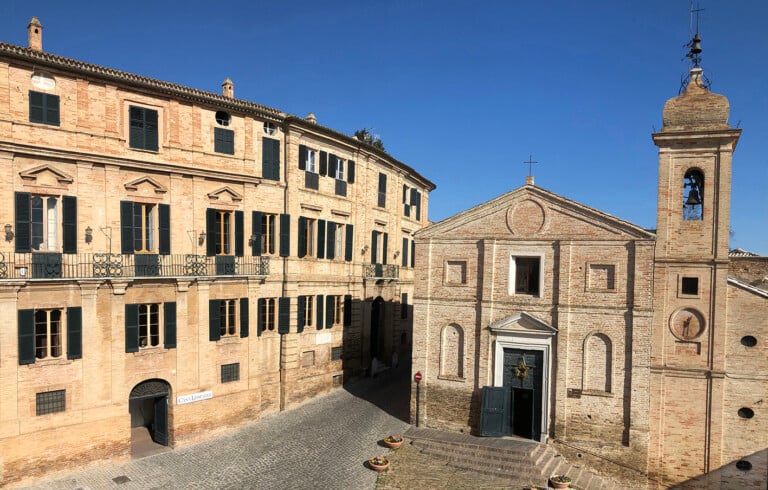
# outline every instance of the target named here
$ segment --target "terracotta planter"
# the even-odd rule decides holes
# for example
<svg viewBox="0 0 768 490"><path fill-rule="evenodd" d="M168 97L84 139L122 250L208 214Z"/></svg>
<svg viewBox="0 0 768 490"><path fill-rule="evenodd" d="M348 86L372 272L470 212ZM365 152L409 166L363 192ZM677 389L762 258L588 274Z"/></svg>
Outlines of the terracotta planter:
<svg viewBox="0 0 768 490"><path fill-rule="evenodd" d="M388 469L390 465L389 459L382 457L378 457L376 458L372 458L368 460L368 464L370 468L376 471L383 471Z"/></svg>
<svg viewBox="0 0 768 490"><path fill-rule="evenodd" d="M399 441L395 441L391 440L392 436L391 436L384 438L383 443L389 448L394 449L398 448L402 445L404 441L405 440L401 437Z"/></svg>
<svg viewBox="0 0 768 490"><path fill-rule="evenodd" d="M564 483L557 482L550 480L550 482L553 487L553 488L560 489L565 489L570 487L570 482Z"/></svg>

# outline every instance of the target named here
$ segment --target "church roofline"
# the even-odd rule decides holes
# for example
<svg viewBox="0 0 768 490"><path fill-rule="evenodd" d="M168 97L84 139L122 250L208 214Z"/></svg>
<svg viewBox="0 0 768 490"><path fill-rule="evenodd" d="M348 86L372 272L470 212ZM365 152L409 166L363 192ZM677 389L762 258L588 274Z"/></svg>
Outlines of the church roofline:
<svg viewBox="0 0 768 490"><path fill-rule="evenodd" d="M757 295L768 299L768 291L764 290L731 276L726 279L728 283L746 290L753 293Z"/></svg>

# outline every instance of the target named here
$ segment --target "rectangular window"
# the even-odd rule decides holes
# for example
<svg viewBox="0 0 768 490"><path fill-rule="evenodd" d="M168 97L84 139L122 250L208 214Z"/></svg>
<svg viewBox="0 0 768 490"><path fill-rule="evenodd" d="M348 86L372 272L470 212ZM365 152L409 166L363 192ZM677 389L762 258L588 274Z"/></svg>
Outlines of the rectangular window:
<svg viewBox="0 0 768 490"><path fill-rule="evenodd" d="M299 217L299 257L314 257L316 253L315 246L316 248L316 226L317 220L313 218Z"/></svg>
<svg viewBox="0 0 768 490"><path fill-rule="evenodd" d="M33 251L54 251L58 250L58 246L59 198L54 196L46 196L32 195L30 200L31 210L31 245Z"/></svg>
<svg viewBox="0 0 768 490"><path fill-rule="evenodd" d="M221 383L225 383L230 382L237 381L241 378L239 373L240 363L232 363L230 364L225 364L221 365Z"/></svg>
<svg viewBox="0 0 768 490"><path fill-rule="evenodd" d="M36 393L36 415L39 416L54 413L66 411L66 390L56 390L40 393Z"/></svg>
<svg viewBox="0 0 768 490"><path fill-rule="evenodd" d="M336 163L335 170L336 168L335 174L335 178L339 180L344 180L344 164L345 164L344 160L340 159L341 158L336 157Z"/></svg>
<svg viewBox="0 0 768 490"><path fill-rule="evenodd" d="M232 255L233 229L233 213L230 211L225 211L217 210L215 216L215 255Z"/></svg>
<svg viewBox="0 0 768 490"><path fill-rule="evenodd" d="M374 230L372 233L371 256L371 264L387 264L387 251L388 233Z"/></svg>
<svg viewBox="0 0 768 490"><path fill-rule="evenodd" d="M344 252L343 250L345 241L344 238L344 224L334 223L334 231L333 229L334 237L334 257L340 260L344 258Z"/></svg>
<svg viewBox="0 0 768 490"><path fill-rule="evenodd" d="M331 352L331 360L341 360L342 358L342 349L341 345L336 347L332 347Z"/></svg>
<svg viewBox="0 0 768 490"><path fill-rule="evenodd" d="M343 321L343 307L344 303L343 296L337 295L332 296L332 312L328 313L331 317L331 325L336 326L341 325Z"/></svg>
<svg viewBox="0 0 768 490"><path fill-rule="evenodd" d="M58 95L44 93L33 91L29 91L29 121L37 123L59 126L60 122L60 100Z"/></svg>
<svg viewBox="0 0 768 490"><path fill-rule="evenodd" d="M681 277L681 294L686 295L694 295L698 296L699 292L699 282L698 277Z"/></svg>
<svg viewBox="0 0 768 490"><path fill-rule="evenodd" d="M261 255L273 255L275 252L275 226L277 215L264 213L263 212L261 220Z"/></svg>
<svg viewBox="0 0 768 490"><path fill-rule="evenodd" d="M159 346L160 341L159 328L159 304L138 304L138 311L139 348L151 348Z"/></svg>
<svg viewBox="0 0 768 490"><path fill-rule="evenodd" d="M307 149L306 159L305 164L305 171L313 173L317 173L317 151L312 149Z"/></svg>
<svg viewBox="0 0 768 490"><path fill-rule="evenodd" d="M129 111L130 125L129 144L130 148L156 151L158 150L158 111L142 107L130 106Z"/></svg>
<svg viewBox="0 0 768 490"><path fill-rule="evenodd" d="M156 207L154 204L142 203L134 203L133 208L133 230L134 250L136 253L149 252L155 252L155 239Z"/></svg>
<svg viewBox="0 0 768 490"><path fill-rule="evenodd" d="M262 177L265 179L280 181L280 141L273 139L264 137L262 140Z"/></svg>
<svg viewBox="0 0 768 490"><path fill-rule="evenodd" d="M42 309L34 311L35 358L39 359L54 358L58 358L62 356L63 348L63 311L59 309L54 309L48 310Z"/></svg>
<svg viewBox="0 0 768 490"><path fill-rule="evenodd" d="M235 336L237 333L237 318L238 318L236 309L237 301L236 299L219 300L219 319L220 317L219 333L221 337L230 336Z"/></svg>
<svg viewBox="0 0 768 490"><path fill-rule="evenodd" d="M276 303L275 298L265 298L259 301L259 312L258 310L260 328L263 330L274 331L275 329Z"/></svg>
<svg viewBox="0 0 768 490"><path fill-rule="evenodd" d="M234 154L234 131L232 130L216 127L214 130L214 151L218 153L230 154Z"/></svg>
<svg viewBox="0 0 768 490"><path fill-rule="evenodd" d="M305 300L305 305L303 314L304 326L312 326L314 319L314 301L315 297L312 295L304 296Z"/></svg>
<svg viewBox="0 0 768 490"><path fill-rule="evenodd" d="M384 173L380 173L378 183L378 207L382 207L382 208L386 207L386 189L387 177Z"/></svg>
<svg viewBox="0 0 768 490"><path fill-rule="evenodd" d="M514 293L519 294L532 295L536 296L540 295L540 257L513 257L514 275Z"/></svg>

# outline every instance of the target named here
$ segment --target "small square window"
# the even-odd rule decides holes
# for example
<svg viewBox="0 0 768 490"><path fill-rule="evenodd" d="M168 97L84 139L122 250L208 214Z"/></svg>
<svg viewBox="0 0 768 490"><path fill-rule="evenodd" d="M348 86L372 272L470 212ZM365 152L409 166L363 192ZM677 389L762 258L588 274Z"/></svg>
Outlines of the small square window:
<svg viewBox="0 0 768 490"><path fill-rule="evenodd" d="M36 394L36 415L38 416L53 413L66 411L66 390L56 390L54 391L44 392Z"/></svg>
<svg viewBox="0 0 768 490"><path fill-rule="evenodd" d="M335 360L339 360L342 359L342 347L338 346L339 347L332 347L331 354L331 359L335 361Z"/></svg>
<svg viewBox="0 0 768 490"><path fill-rule="evenodd" d="M681 282L681 293L684 295L699 295L699 281L697 277L682 277Z"/></svg>
<svg viewBox="0 0 768 490"><path fill-rule="evenodd" d="M234 363L228 364L221 365L221 383L231 382L240 380L239 371L240 363Z"/></svg>
<svg viewBox="0 0 768 490"><path fill-rule="evenodd" d="M215 127L214 130L214 151L218 153L230 154L230 155L234 154L234 131L232 130Z"/></svg>
<svg viewBox="0 0 768 490"><path fill-rule="evenodd" d="M514 293L519 294L539 296L540 286L540 257L514 257L513 259L515 272L514 277Z"/></svg>
<svg viewBox="0 0 768 490"><path fill-rule="evenodd" d="M30 122L40 123L59 126L60 122L60 100L58 95L44 93L33 91L29 91L29 118Z"/></svg>

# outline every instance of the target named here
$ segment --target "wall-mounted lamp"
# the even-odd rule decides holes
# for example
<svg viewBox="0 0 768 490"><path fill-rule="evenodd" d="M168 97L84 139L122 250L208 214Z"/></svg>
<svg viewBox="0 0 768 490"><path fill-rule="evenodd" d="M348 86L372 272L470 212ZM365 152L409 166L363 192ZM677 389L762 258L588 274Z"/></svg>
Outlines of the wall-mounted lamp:
<svg viewBox="0 0 768 490"><path fill-rule="evenodd" d="M394 256L395 260L396 259L399 257L400 253L400 251L395 251Z"/></svg>
<svg viewBox="0 0 768 490"><path fill-rule="evenodd" d="M367 253L369 249L369 246L367 245L365 245L362 250L363 251L361 251L363 255Z"/></svg>
<svg viewBox="0 0 768 490"><path fill-rule="evenodd" d="M249 246L252 246L257 245L257 236L254 234L252 234L249 239Z"/></svg>
<svg viewBox="0 0 768 490"><path fill-rule="evenodd" d="M198 244L201 245L204 243L206 236L206 232L204 231L202 231L199 236L198 239Z"/></svg>
<svg viewBox="0 0 768 490"><path fill-rule="evenodd" d="M7 223L4 227L5 235L5 240L9 242L13 240L14 236L14 234L12 230L12 225Z"/></svg>
<svg viewBox="0 0 768 490"><path fill-rule="evenodd" d="M85 241L88 245L92 242L93 238L93 231L89 225L85 230Z"/></svg>

